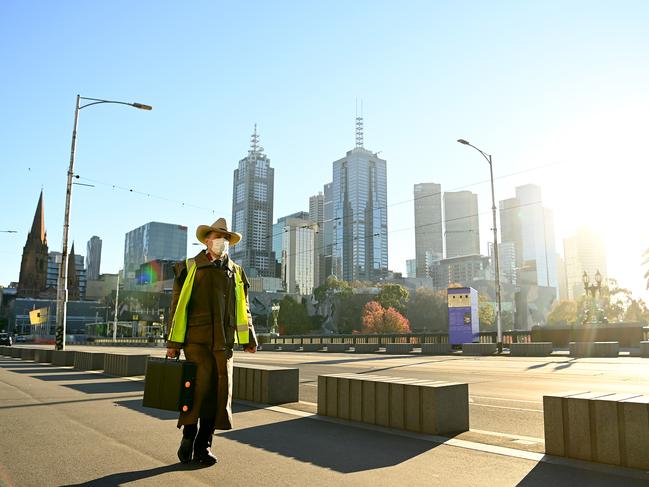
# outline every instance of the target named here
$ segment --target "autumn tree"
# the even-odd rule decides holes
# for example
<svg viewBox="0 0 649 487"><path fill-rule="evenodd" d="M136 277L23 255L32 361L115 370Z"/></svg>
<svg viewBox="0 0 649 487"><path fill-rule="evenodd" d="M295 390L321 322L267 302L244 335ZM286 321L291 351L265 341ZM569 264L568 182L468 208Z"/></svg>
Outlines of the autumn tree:
<svg viewBox="0 0 649 487"><path fill-rule="evenodd" d="M392 307L386 309L376 301L370 301L365 306L363 310L362 321L362 333L410 333L410 329L408 320L396 310Z"/></svg>
<svg viewBox="0 0 649 487"><path fill-rule="evenodd" d="M495 313L493 305L488 302L487 296L479 295L479 306L478 311L479 317L480 329L486 331L494 327L495 323Z"/></svg>
<svg viewBox="0 0 649 487"><path fill-rule="evenodd" d="M400 313L404 313L409 294L407 290L402 286L398 284L383 284L381 288L376 300L385 309L393 308Z"/></svg>

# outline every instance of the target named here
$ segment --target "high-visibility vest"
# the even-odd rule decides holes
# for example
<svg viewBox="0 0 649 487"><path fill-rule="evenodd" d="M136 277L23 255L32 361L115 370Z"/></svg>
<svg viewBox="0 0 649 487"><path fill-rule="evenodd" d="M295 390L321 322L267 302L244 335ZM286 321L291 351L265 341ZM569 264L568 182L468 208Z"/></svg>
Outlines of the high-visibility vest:
<svg viewBox="0 0 649 487"><path fill-rule="evenodd" d="M187 325L187 308L191 295L196 272L195 260L191 259L191 265L186 259L187 275L182 287L173 318L168 340L173 342L184 343ZM245 345L249 343L248 312L244 286L241 274L242 271L240 266L236 266L235 279L235 308L236 336L237 342L241 345Z"/></svg>

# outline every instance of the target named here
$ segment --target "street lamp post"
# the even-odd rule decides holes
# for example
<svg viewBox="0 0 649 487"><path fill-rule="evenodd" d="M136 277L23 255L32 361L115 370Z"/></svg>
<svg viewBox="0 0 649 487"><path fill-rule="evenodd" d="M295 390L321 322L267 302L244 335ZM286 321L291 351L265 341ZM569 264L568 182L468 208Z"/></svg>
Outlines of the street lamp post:
<svg viewBox="0 0 649 487"><path fill-rule="evenodd" d="M582 276L582 280L587 297L591 293L591 310L590 323L598 323L599 321L596 314L597 308L596 297L598 290L601 297L601 291L602 275L598 269L594 277L595 279L595 284L589 285L590 280L588 275L585 270Z"/></svg>
<svg viewBox="0 0 649 487"><path fill-rule="evenodd" d="M471 147L478 151L487 161L489 163L491 188L492 205L494 252L495 284L496 300L497 308L496 313L497 335L497 343L498 353L502 353L503 344L502 346L501 307L501 293L499 269L499 258L498 247L497 228L496 209L494 184L492 158L491 154L487 154L464 139L458 139L457 142Z"/></svg>
<svg viewBox="0 0 649 487"><path fill-rule="evenodd" d="M138 103L130 103L118 101L88 98L77 95L72 136L70 160L67 178L67 182L66 197L64 219L61 264L59 274L57 290L56 325L56 337L55 350L65 350L65 344L66 322L67 317L68 283L67 266L68 268L68 240L69 222L72 188L73 173L75 159L77 132L79 112L82 109L91 106L105 103L126 105L145 110L152 110L151 106ZM81 105L81 100L88 101L88 103Z"/></svg>

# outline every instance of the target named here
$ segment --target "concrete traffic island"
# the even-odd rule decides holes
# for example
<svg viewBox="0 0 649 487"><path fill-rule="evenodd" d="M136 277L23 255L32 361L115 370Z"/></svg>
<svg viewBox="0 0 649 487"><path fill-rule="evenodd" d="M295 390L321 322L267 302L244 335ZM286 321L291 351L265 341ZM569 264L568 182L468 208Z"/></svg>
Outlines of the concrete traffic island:
<svg viewBox="0 0 649 487"><path fill-rule="evenodd" d="M146 363L150 355L105 354L104 359L104 365L103 369L105 374L117 376L130 376L145 375L146 371Z"/></svg>
<svg viewBox="0 0 649 487"><path fill-rule="evenodd" d="M570 342L569 346L570 356L575 357L619 357L619 342Z"/></svg>
<svg viewBox="0 0 649 487"><path fill-rule="evenodd" d="M462 355L483 356L492 355L496 353L497 349L497 345L494 343L463 343L462 346Z"/></svg>
<svg viewBox="0 0 649 487"><path fill-rule="evenodd" d="M104 368L105 356L106 354L102 352L87 352L75 351L74 364L73 364L75 369L84 370L103 370Z"/></svg>
<svg viewBox="0 0 649 487"><path fill-rule="evenodd" d="M530 343L513 343L509 345L510 353L511 356L538 357L548 356L552 354L553 350L553 342L532 342Z"/></svg>
<svg viewBox="0 0 649 487"><path fill-rule="evenodd" d="M233 398L267 404L278 404L298 402L299 398L299 369L261 365L235 365L233 369Z"/></svg>
<svg viewBox="0 0 649 487"><path fill-rule="evenodd" d="M428 434L441 434L469 431L469 415L468 384L366 375L352 374L318 375L318 414L354 421Z"/></svg>
<svg viewBox="0 0 649 487"><path fill-rule="evenodd" d="M574 393L547 395L543 397L545 448L547 454L641 469L649 469L649 396L626 394L584 392Z"/></svg>

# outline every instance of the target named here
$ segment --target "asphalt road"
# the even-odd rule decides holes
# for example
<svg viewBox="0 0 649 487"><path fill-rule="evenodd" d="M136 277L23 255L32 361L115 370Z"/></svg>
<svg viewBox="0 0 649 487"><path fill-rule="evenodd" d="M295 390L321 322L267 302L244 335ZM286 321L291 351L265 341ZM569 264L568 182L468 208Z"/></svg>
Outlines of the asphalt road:
<svg viewBox="0 0 649 487"><path fill-rule="evenodd" d="M140 378L123 378L0 356L0 486L31 486L178 485L359 486L518 486L529 487L552 486L629 487L649 485L649 475L641 472L547 457L537 453L495 447L474 442L397 432L326 419L293 409L279 408L258 408L235 402L234 430L218 433L214 441L214 450L221 460L216 466L204 469L178 464L175 454L181 433L175 428L176 414L141 407L143 384ZM448 360L446 366L419 358L337 357L321 354L237 355L236 360L281 363L299 363L306 381L320 369L330 372L341 363L322 363L344 360L345 366L360 372L366 369L389 368L381 373L412 370L416 373L462 373L478 385L489 381L479 373L492 360Z"/></svg>
<svg viewBox="0 0 649 487"><path fill-rule="evenodd" d="M536 358L502 356L498 357L437 356L291 352L259 352L255 354L235 352L235 361L300 368L300 399L304 410L314 411L317 400L317 375L344 373L376 374L400 377L469 383L471 439L475 439L477 434L490 436L494 433L501 435L479 440L536 451L543 451L543 427L542 396L549 393L575 391L634 393L649 395L649 359L628 356L615 358L571 358L566 355ZM164 349L152 347L99 347L71 346L71 350L102 350L117 353L148 353L159 356L164 356Z"/></svg>

